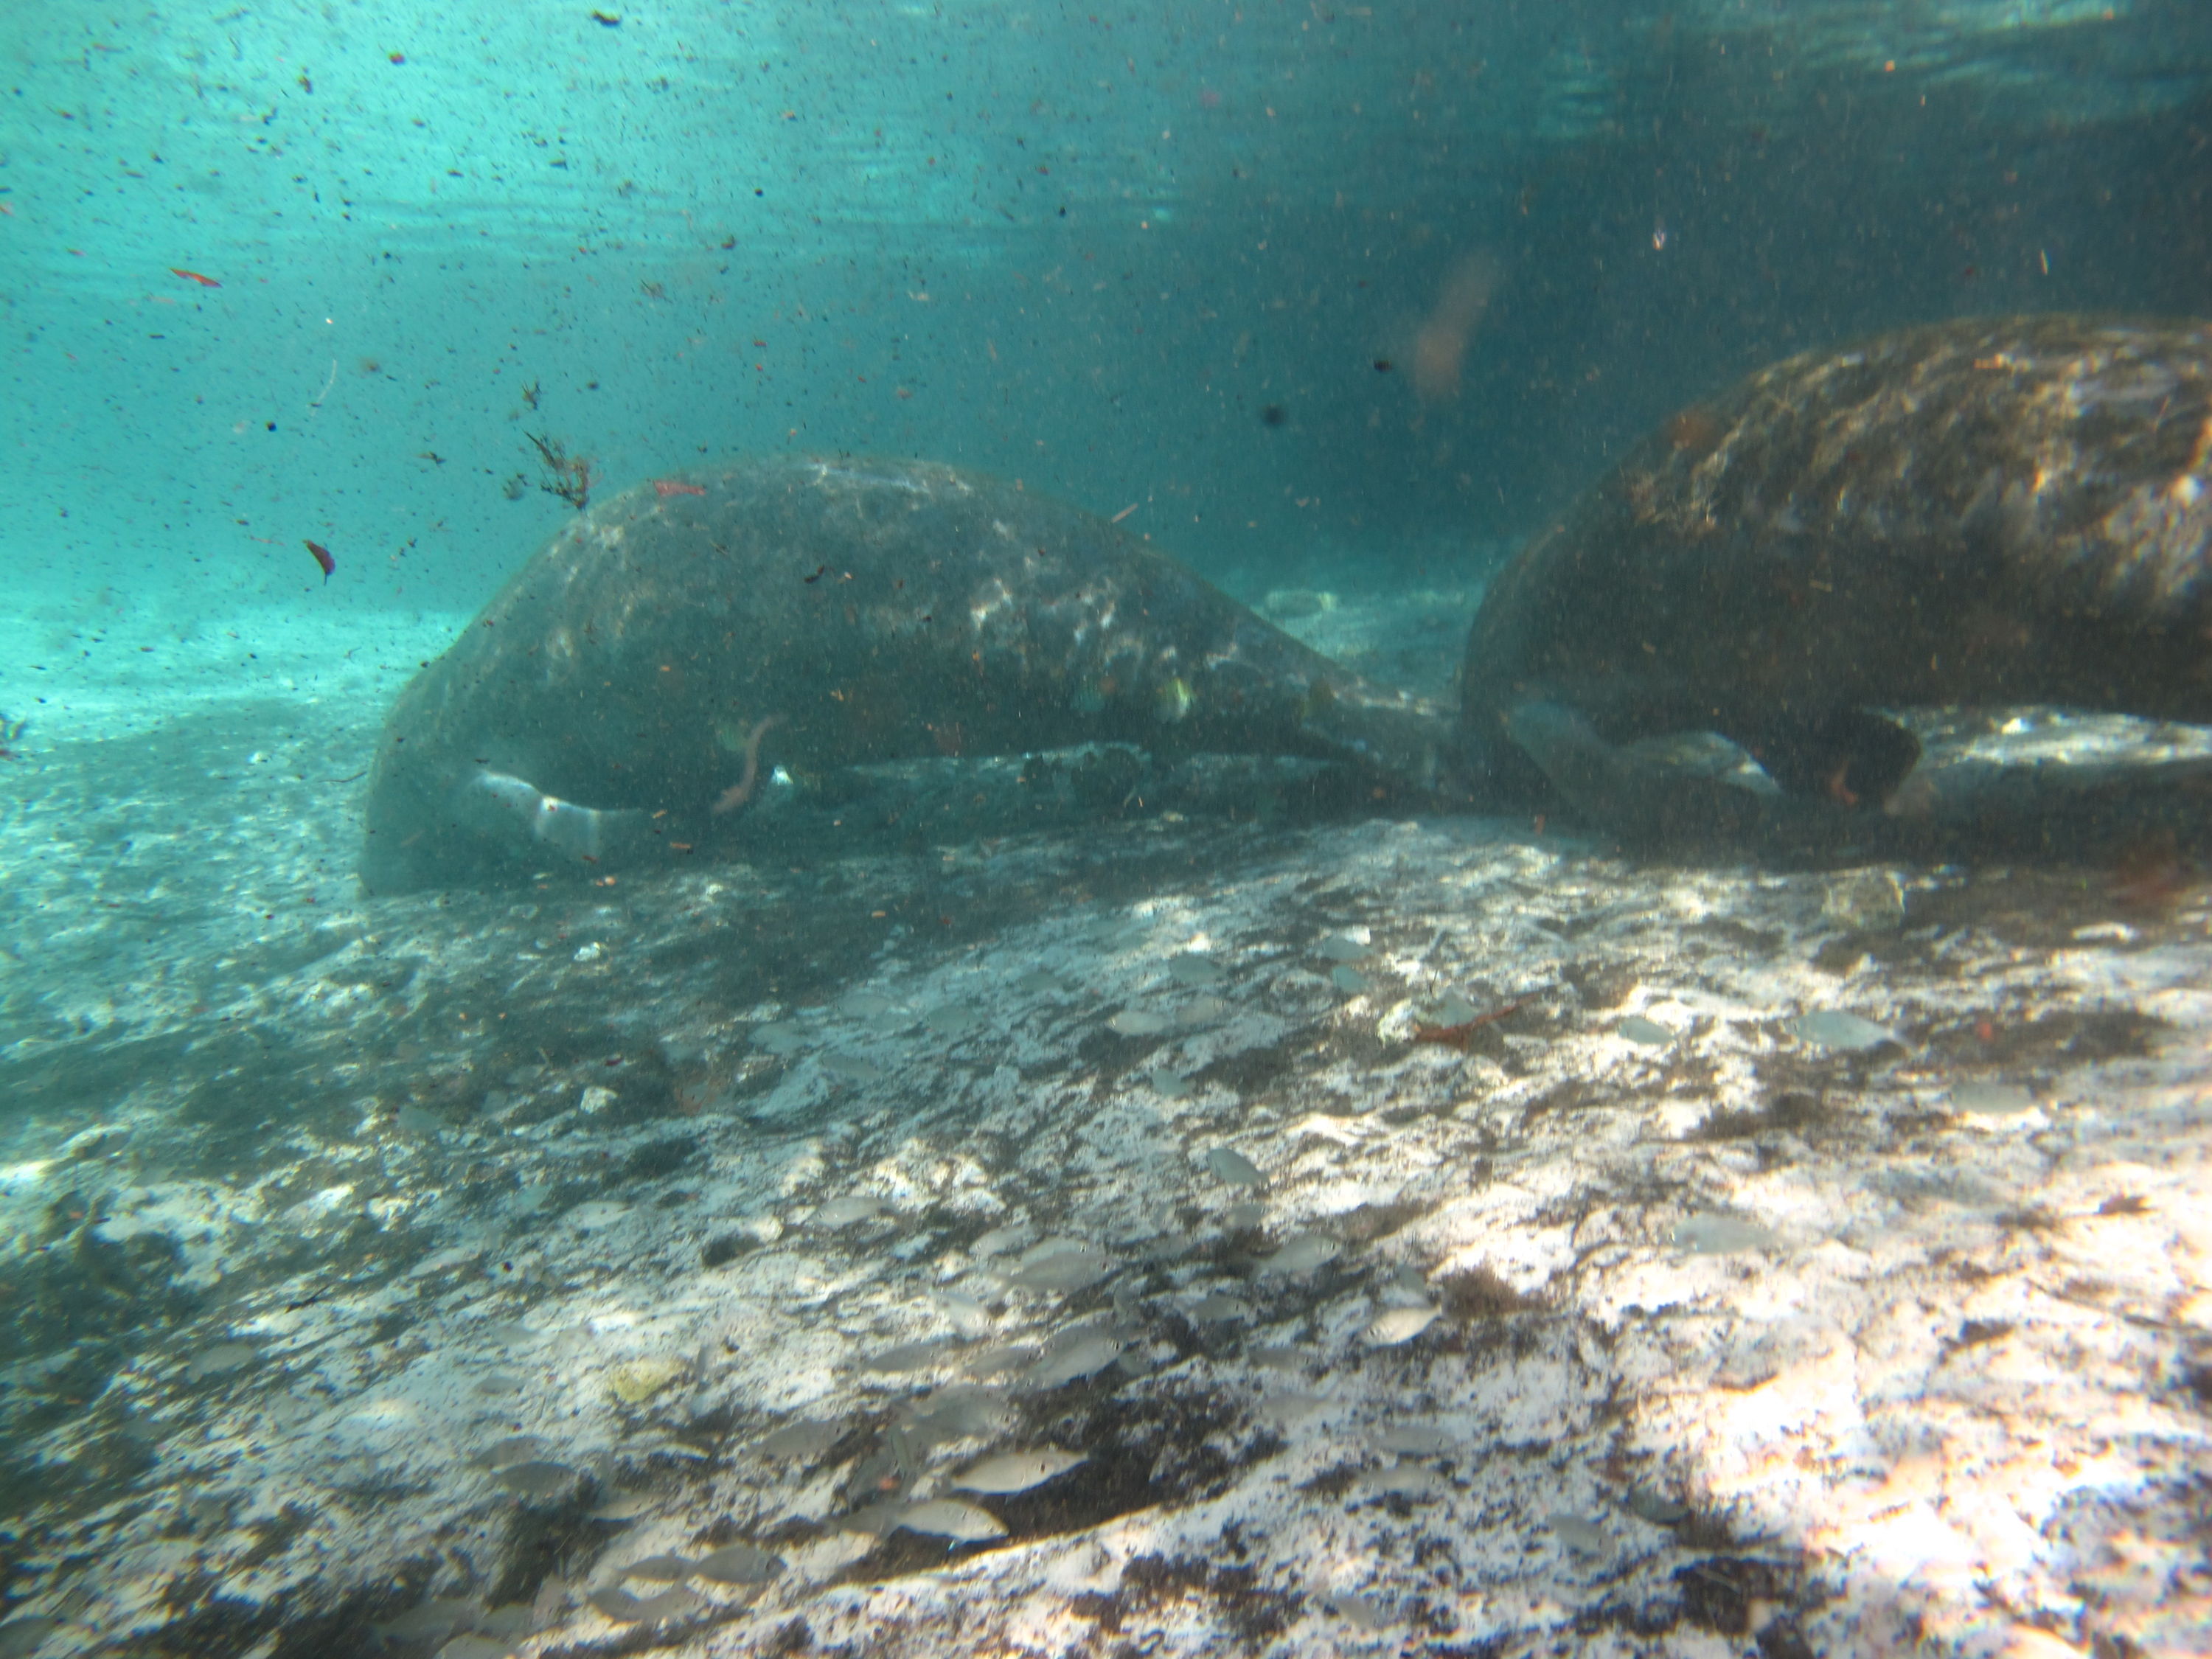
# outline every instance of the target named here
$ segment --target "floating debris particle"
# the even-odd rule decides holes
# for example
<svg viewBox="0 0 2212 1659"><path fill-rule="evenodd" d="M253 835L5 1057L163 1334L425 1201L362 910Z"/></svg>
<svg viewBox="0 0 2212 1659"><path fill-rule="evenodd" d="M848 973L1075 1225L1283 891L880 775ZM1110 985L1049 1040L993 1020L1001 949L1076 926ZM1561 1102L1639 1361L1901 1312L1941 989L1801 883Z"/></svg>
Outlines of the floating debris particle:
<svg viewBox="0 0 2212 1659"><path fill-rule="evenodd" d="M1309 1231L1294 1236L1273 1255L1258 1263L1259 1271L1267 1274L1291 1275L1311 1273L1335 1258L1340 1252L1339 1244L1323 1234Z"/></svg>
<svg viewBox="0 0 2212 1659"><path fill-rule="evenodd" d="M720 1547L701 1559L696 1565L695 1576L723 1585L754 1585L766 1583L787 1569L785 1559L740 1540Z"/></svg>
<svg viewBox="0 0 2212 1659"><path fill-rule="evenodd" d="M1408 1424L1389 1425L1372 1436L1373 1443L1380 1449L1404 1455L1425 1456L1439 1455L1452 1449L1455 1443L1454 1438L1443 1430L1431 1425Z"/></svg>
<svg viewBox="0 0 2212 1659"><path fill-rule="evenodd" d="M1048 1448L1006 1453L984 1459L950 1482L953 1488L988 1495L1012 1495L1037 1487L1087 1461L1083 1455Z"/></svg>
<svg viewBox="0 0 2212 1659"><path fill-rule="evenodd" d="M801 1418L765 1434L757 1443L757 1449L765 1456L781 1461L811 1459L828 1450L842 1432L840 1425L833 1421Z"/></svg>
<svg viewBox="0 0 2212 1659"><path fill-rule="evenodd" d="M1332 969L1329 977L1332 984L1338 991L1348 994L1358 994L1371 988L1372 981L1368 976L1351 966L1340 964Z"/></svg>
<svg viewBox="0 0 2212 1659"><path fill-rule="evenodd" d="M817 1206L808 1222L810 1225L823 1229L838 1230L877 1218L884 1213L887 1207L882 1200L868 1195L850 1195L830 1200Z"/></svg>
<svg viewBox="0 0 2212 1659"><path fill-rule="evenodd" d="M1170 1029L1171 1022L1165 1015L1142 1010L1125 1009L1112 1016L1107 1022L1108 1028L1117 1035L1133 1037L1160 1035Z"/></svg>
<svg viewBox="0 0 2212 1659"><path fill-rule="evenodd" d="M848 1081L864 1083L876 1081L884 1075L881 1066L860 1056L832 1052L824 1054L819 1062L824 1072Z"/></svg>
<svg viewBox="0 0 2212 1659"><path fill-rule="evenodd" d="M1771 1230L1755 1221L1715 1212L1701 1212L1684 1218L1670 1232L1668 1241L1675 1248L1688 1255L1717 1255L1765 1249L1772 1247L1777 1240Z"/></svg>
<svg viewBox="0 0 2212 1659"><path fill-rule="evenodd" d="M2007 1116L2021 1115L2034 1110L2037 1103L2030 1091L2020 1085L1999 1082L1972 1081L1952 1085L1948 1092L1951 1106L1958 1111L1978 1115Z"/></svg>
<svg viewBox="0 0 2212 1659"><path fill-rule="evenodd" d="M1208 988L1223 983L1228 976L1221 966L1208 957L1195 953L1184 953L1170 958L1168 965L1170 978L1178 985L1194 988Z"/></svg>
<svg viewBox="0 0 2212 1659"><path fill-rule="evenodd" d="M215 1344L198 1352L186 1367L185 1380L196 1382L209 1377L224 1376L242 1369L255 1359L258 1351L253 1345L246 1342L232 1341Z"/></svg>
<svg viewBox="0 0 2212 1659"><path fill-rule="evenodd" d="M1100 1371L1120 1358L1125 1346L1121 1340L1102 1330L1088 1329L1060 1334L1048 1343L1042 1356L1022 1376L1026 1387L1048 1391Z"/></svg>
<svg viewBox="0 0 2212 1659"><path fill-rule="evenodd" d="M1363 1340L1371 1346L1387 1346L1401 1345L1420 1335L1440 1316L1439 1310L1432 1307L1404 1307L1389 1310L1377 1316L1364 1328Z"/></svg>
<svg viewBox="0 0 2212 1659"><path fill-rule="evenodd" d="M1085 1288L1105 1276L1111 1266L1111 1258L1098 1246L1072 1239L1054 1238L1044 1241L1029 1249L1003 1277L1008 1284L1022 1289L1067 1292Z"/></svg>
<svg viewBox="0 0 2212 1659"><path fill-rule="evenodd" d="M811 1038L800 1026L790 1021L776 1021L756 1026L750 1035L755 1046L771 1054L787 1055L801 1051L810 1045Z"/></svg>
<svg viewBox="0 0 2212 1659"><path fill-rule="evenodd" d="M621 1568L621 1576L624 1577L665 1583L677 1583L692 1576L699 1565L696 1562L679 1555L663 1553L647 1556Z"/></svg>
<svg viewBox="0 0 2212 1659"><path fill-rule="evenodd" d="M507 1465L496 1472L493 1478L496 1483L519 1497L529 1500L542 1500L557 1497L569 1491L578 1478L578 1472L557 1462L535 1460Z"/></svg>
<svg viewBox="0 0 2212 1659"><path fill-rule="evenodd" d="M1362 927L1356 933L1346 932L1332 933L1322 938L1314 947L1316 954L1331 962L1347 963L1359 960L1370 954L1369 931Z"/></svg>
<svg viewBox="0 0 2212 1659"><path fill-rule="evenodd" d="M1554 1511L1547 1516L1547 1523L1554 1534L1571 1548L1581 1553L1593 1555L1607 1553L1611 1547L1609 1538L1598 1525L1581 1516L1564 1511Z"/></svg>
<svg viewBox="0 0 2212 1659"><path fill-rule="evenodd" d="M1673 1029L1659 1022L1640 1015L1632 1015L1621 1020L1616 1029L1620 1036L1636 1043L1650 1046L1663 1046L1674 1041L1677 1034Z"/></svg>
<svg viewBox="0 0 2212 1659"><path fill-rule="evenodd" d="M1263 1188L1267 1183L1265 1176L1250 1160L1233 1149L1224 1146L1213 1146L1201 1155L1200 1162L1218 1179L1226 1184L1253 1189Z"/></svg>
<svg viewBox="0 0 2212 1659"><path fill-rule="evenodd" d="M990 1512L978 1506L949 1499L936 1499L909 1506L897 1516L896 1527L956 1542L980 1542L1007 1537L1007 1528Z"/></svg>
<svg viewBox="0 0 2212 1659"><path fill-rule="evenodd" d="M1835 1011L1819 1011L1801 1015L1788 1023L1787 1029L1802 1040L1823 1048L1844 1050L1863 1050L1887 1043L1898 1043L1901 1041L1887 1029L1853 1014Z"/></svg>
<svg viewBox="0 0 2212 1659"><path fill-rule="evenodd" d="M667 1356L654 1356L627 1362L614 1368L609 1376L609 1388L617 1399L629 1405L641 1404L687 1372L685 1363Z"/></svg>

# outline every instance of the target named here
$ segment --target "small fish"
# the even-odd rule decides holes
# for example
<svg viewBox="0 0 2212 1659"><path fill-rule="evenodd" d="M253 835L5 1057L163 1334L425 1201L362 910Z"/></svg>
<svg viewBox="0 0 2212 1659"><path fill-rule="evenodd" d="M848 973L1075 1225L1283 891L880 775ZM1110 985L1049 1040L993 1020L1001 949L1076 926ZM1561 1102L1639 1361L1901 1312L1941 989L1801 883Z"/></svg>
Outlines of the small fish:
<svg viewBox="0 0 2212 1659"><path fill-rule="evenodd" d="M1446 1026L1418 1025L1411 1039L1414 1043L1431 1042L1463 1049L1467 1048L1474 1032L1480 1028L1502 1019L1523 1006L1527 999L1513 1001L1489 1012L1461 1023Z"/></svg>
<svg viewBox="0 0 2212 1659"><path fill-rule="evenodd" d="M673 479L656 479L652 482L657 493L662 499L681 495L703 496L708 493L704 487Z"/></svg>
<svg viewBox="0 0 2212 1659"><path fill-rule="evenodd" d="M169 267L173 274L207 288L220 288L222 284L217 280L185 268Z"/></svg>
<svg viewBox="0 0 2212 1659"><path fill-rule="evenodd" d="M328 549L312 539L304 540L304 544L313 556L322 570L326 583L335 569L335 559Z"/></svg>

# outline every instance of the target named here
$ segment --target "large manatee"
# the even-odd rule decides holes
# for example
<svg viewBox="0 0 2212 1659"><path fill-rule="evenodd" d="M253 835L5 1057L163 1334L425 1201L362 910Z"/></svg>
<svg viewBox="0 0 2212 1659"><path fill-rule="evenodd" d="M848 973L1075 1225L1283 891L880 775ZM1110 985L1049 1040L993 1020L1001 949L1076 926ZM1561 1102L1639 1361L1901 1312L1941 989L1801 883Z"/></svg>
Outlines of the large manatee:
<svg viewBox="0 0 2212 1659"><path fill-rule="evenodd" d="M945 466L902 461L777 459L642 484L584 512L521 568L457 642L404 690L383 731L369 787L362 878L377 893L507 875L580 860L613 866L704 846L734 824L763 766L820 769L946 754L1005 754L1097 740L1345 759L1397 781L1429 776L1450 723L1430 705L1370 686L1269 625L1183 568L1097 517L998 480Z"/></svg>
<svg viewBox="0 0 2212 1659"><path fill-rule="evenodd" d="M2212 716L2212 325L2049 317L1954 321L1787 359L1666 422L1508 568L1486 597L1468 639L1462 678L1463 738L1494 799L1531 798L1548 786L1615 820L1662 832L1709 808L1755 817L1747 798L1620 763L1617 744L1667 732L1719 732L1749 750L1793 801L1844 808L1887 802L1917 761L1918 744L1884 711L1918 706L2061 704L2200 723Z"/></svg>

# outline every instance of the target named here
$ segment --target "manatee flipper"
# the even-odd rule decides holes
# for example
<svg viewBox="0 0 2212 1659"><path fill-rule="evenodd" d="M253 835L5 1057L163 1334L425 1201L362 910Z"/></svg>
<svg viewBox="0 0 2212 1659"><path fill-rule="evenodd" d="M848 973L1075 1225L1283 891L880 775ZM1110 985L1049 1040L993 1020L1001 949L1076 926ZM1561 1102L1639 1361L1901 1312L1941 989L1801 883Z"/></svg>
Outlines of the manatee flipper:
<svg viewBox="0 0 2212 1659"><path fill-rule="evenodd" d="M538 860L548 852L566 860L617 866L634 861L647 842L649 815L640 811L592 808L547 793L519 776L483 769L470 775L454 789L452 802L454 820L482 836L490 849L503 849L510 860Z"/></svg>
<svg viewBox="0 0 2212 1659"><path fill-rule="evenodd" d="M1726 727L1783 789L1795 794L1820 796L1844 806L1886 806L1920 760L1921 743L1909 729L1886 715L1859 707L1838 707L1804 714L1771 716Z"/></svg>
<svg viewBox="0 0 2212 1659"><path fill-rule="evenodd" d="M1534 700L1514 705L1504 720L1505 736L1540 770L1557 796L1595 823L1631 844L1677 848L1759 845L1773 850L1830 848L1886 829L1881 813L1848 811L1833 797L1747 787L1726 775L1656 753L1647 746L1611 744L1580 711L1556 702Z"/></svg>

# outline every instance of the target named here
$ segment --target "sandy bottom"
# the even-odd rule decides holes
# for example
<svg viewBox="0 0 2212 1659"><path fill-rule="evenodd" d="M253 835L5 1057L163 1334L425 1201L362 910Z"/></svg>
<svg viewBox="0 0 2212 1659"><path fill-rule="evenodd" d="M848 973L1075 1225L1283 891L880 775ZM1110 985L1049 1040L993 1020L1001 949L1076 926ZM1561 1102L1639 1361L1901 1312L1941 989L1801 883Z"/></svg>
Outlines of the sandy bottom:
<svg viewBox="0 0 2212 1659"><path fill-rule="evenodd" d="M977 1654L2201 1653L2212 1614L2206 1511L2212 1448L2212 936L2191 869L1887 862L1808 871L1637 860L1516 821L1362 817L1297 769L1226 762L1128 788L1127 757L921 768L855 787L832 819L764 820L748 860L678 872L362 901L351 878L361 782L381 708L455 622L307 626L275 612L175 639L0 640L0 709L31 722L0 778L0 1655Z"/></svg>

